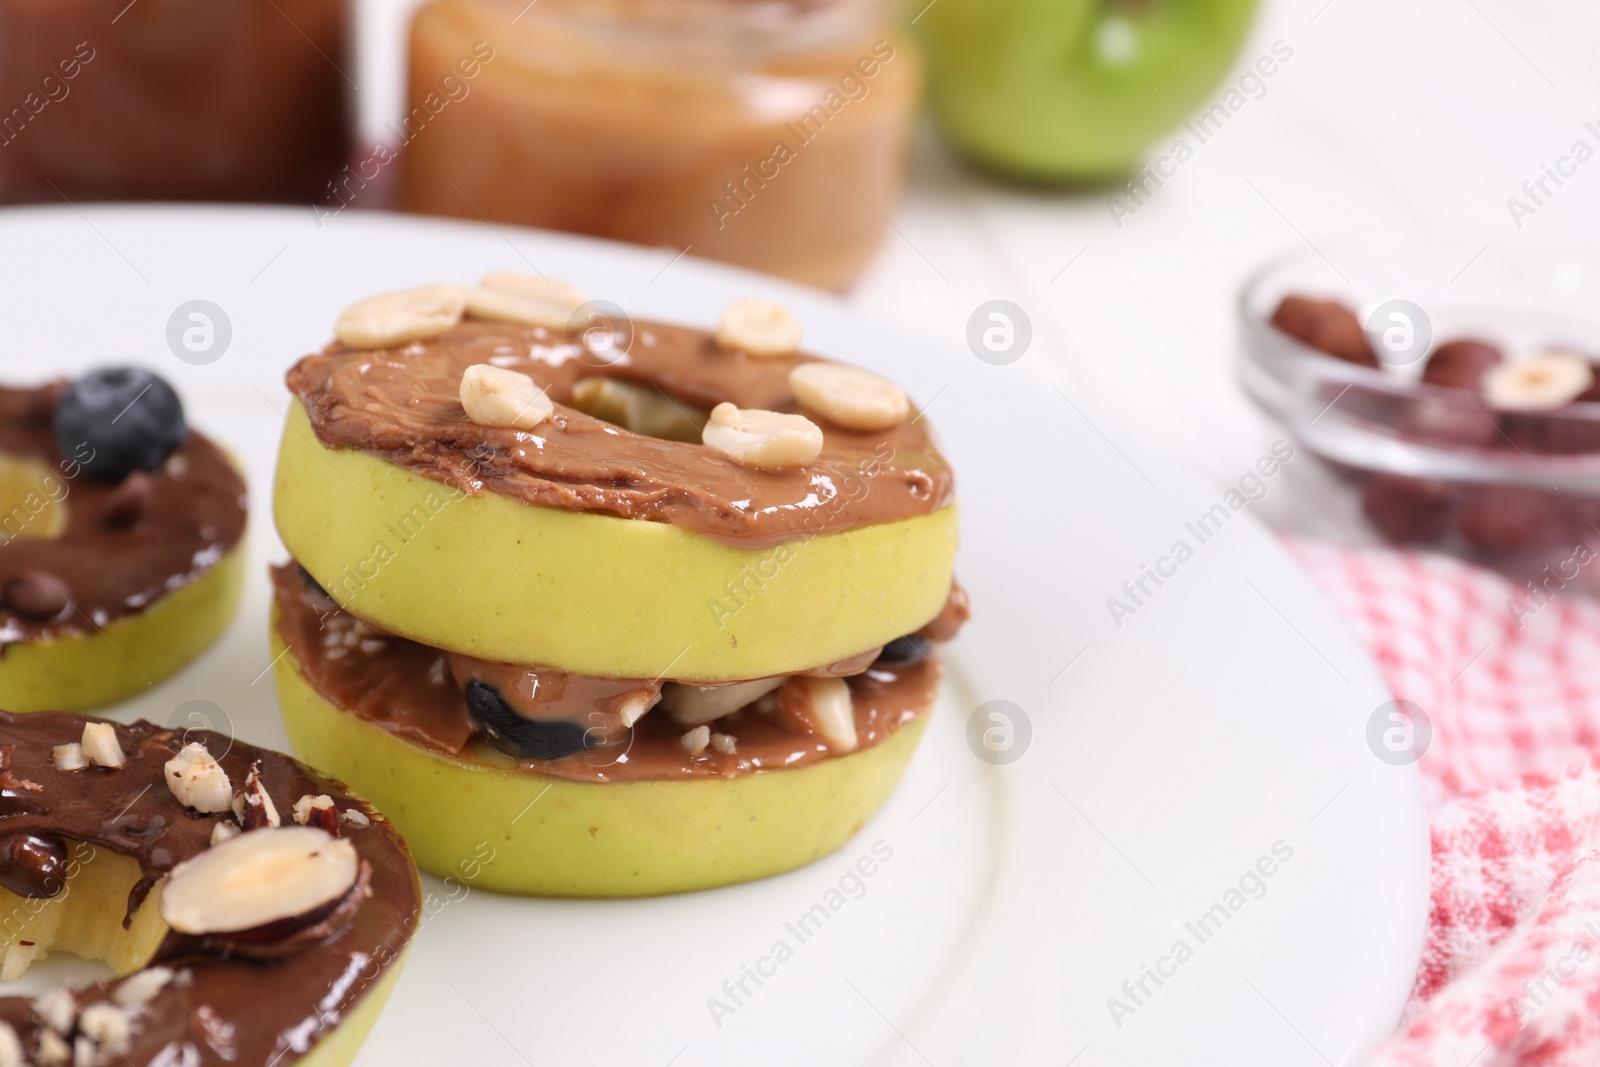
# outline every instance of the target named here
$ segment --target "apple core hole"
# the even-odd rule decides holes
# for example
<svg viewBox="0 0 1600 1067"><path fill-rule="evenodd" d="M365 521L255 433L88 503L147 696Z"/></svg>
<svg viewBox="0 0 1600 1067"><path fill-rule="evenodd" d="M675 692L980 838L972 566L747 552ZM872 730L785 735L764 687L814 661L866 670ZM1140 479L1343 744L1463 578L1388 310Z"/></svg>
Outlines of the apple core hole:
<svg viewBox="0 0 1600 1067"><path fill-rule="evenodd" d="M579 379L573 386L566 404L593 417L641 435L680 442L700 443L702 431L709 417L708 411L678 399L653 386L622 379L598 376Z"/></svg>

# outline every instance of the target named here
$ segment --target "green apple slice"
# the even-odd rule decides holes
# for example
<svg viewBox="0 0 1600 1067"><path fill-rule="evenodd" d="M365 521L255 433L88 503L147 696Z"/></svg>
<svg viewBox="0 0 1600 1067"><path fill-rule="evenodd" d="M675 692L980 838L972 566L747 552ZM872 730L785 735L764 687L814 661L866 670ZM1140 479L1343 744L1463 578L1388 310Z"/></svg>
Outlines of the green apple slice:
<svg viewBox="0 0 1600 1067"><path fill-rule="evenodd" d="M798 672L853 656L917 629L938 614L948 595L958 535L954 506L917 517L793 541L762 550L737 549L667 524L533 506L492 491L473 496L362 451L327 449L317 442L303 406L294 402L282 440L275 483L274 512L280 536L292 554L341 605L372 624L424 644L493 661L543 664L568 672L607 676L726 681Z"/></svg>
<svg viewBox="0 0 1600 1067"><path fill-rule="evenodd" d="M747 881L799 867L839 848L881 806L902 776L928 720L926 712L871 748L796 768L754 772L737 778L599 783L567 781L501 765L452 758L416 745L333 705L306 679L293 652L287 651L272 627L275 682L287 732L298 758L347 784L386 815L405 839L421 869L437 876L457 875L470 863L476 872L472 885L506 893L568 897L633 897L685 892Z"/></svg>
<svg viewBox="0 0 1600 1067"><path fill-rule="evenodd" d="M156 684L177 672L221 636L235 615L244 575L243 544L230 550L206 573L134 614L120 617L101 628L84 630L42 640L20 642L7 646L0 655L0 707L17 713L44 710L82 710L117 702Z"/></svg>
<svg viewBox="0 0 1600 1067"><path fill-rule="evenodd" d="M70 890L49 898L28 899L0 888L0 910L9 917L0 936L0 959L18 940L33 942L41 953L60 952L106 963L119 978L146 967L170 930L160 916L161 881L153 887L125 929L122 921L130 892L144 874L134 859L100 846L76 864L71 873ZM409 946L386 969L350 1012L304 1056L292 1061L299 1067L347 1067L370 1031L387 1000L409 954ZM271 972L262 970L263 994Z"/></svg>

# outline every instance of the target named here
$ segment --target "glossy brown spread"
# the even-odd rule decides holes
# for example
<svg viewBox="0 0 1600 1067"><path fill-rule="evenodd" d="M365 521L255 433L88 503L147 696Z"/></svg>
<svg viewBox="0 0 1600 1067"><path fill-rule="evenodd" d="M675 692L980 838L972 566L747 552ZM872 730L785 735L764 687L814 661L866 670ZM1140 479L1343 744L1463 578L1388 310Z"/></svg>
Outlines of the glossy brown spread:
<svg viewBox="0 0 1600 1067"><path fill-rule="evenodd" d="M725 400L739 407L794 412L801 410L787 383L788 372L807 355L760 358L720 347L704 330L638 322L621 358L587 336L469 320L436 339L390 350L352 351L339 344L297 363L286 376L289 389L304 403L319 441L328 448L362 450L468 493L498 492L534 505L666 523L747 549L926 514L952 503L953 475L931 441L923 419L908 420L885 432L848 431L807 410L825 434L819 459L801 468L772 472L743 467L708 447L636 434L567 406L576 380L608 375L653 386L681 404L706 410ZM532 432L476 425L465 416L458 393L464 369L483 362L523 372L549 391L556 412Z"/></svg>
<svg viewBox="0 0 1600 1067"><path fill-rule="evenodd" d="M311 686L336 707L437 752L507 766L510 759L485 745L444 652L394 636L366 636L374 633L304 581L294 564L273 568L277 630ZM717 720L714 729L736 737L736 753L726 754L710 749L698 756L690 755L678 740L686 730L658 709L644 715L626 736L607 744L556 760L523 760L515 765L531 773L579 781L617 781L733 777L754 771L806 765L830 758L832 752L820 738L777 716L746 708ZM849 679L860 750L871 747L930 709L940 680L936 663L930 659L902 666L871 668ZM363 629L354 641L343 636L359 624Z"/></svg>
<svg viewBox="0 0 1600 1067"><path fill-rule="evenodd" d="M295 801L305 795L330 794L341 813L355 808L370 824L356 827L341 819L338 832L353 843L367 872L367 896L357 887L329 920L287 934L286 950L269 959L240 957L225 944L169 933L150 962L172 968L177 976L138 1014L125 1058L132 1065L292 1064L335 1028L401 954L416 927L421 894L414 865L400 836L372 808L345 793L340 785L283 755L204 730L181 734L143 721L114 728L128 762L121 769L56 770L52 747L80 739L86 718L57 711L0 716L0 842L31 835L76 854L89 846L132 857L145 875L130 901L130 912L148 887L177 864L207 849L216 823L234 821L232 814L203 815L189 811L168 790L162 769L187 741L203 743L236 785L258 760L261 782L286 820ZM37 1048L41 1023L25 998L0 997L0 1017L17 1029L27 1050ZM79 1007L108 1000L120 981L103 980L76 992ZM64 883L45 872L34 895L54 895ZM11 864L7 884L39 873L37 866L21 869ZM0 848L7 861L17 851Z"/></svg>
<svg viewBox="0 0 1600 1067"><path fill-rule="evenodd" d="M131 477L148 478L148 495L132 518L111 506L120 486L90 479L70 456L59 456L49 423L60 386L35 389L0 389L0 453L32 459L50 472L35 490L35 500L6 500L0 516L0 591L11 589L11 597L0 592L0 645L98 629L119 618L139 612L163 596L202 576L241 540L246 520L246 487L242 477L221 449L194 430L158 471ZM68 515L64 531L53 539L30 536L43 496L64 502ZM67 602L52 614L43 614L53 605L17 604L18 581L24 587L35 582Z"/></svg>

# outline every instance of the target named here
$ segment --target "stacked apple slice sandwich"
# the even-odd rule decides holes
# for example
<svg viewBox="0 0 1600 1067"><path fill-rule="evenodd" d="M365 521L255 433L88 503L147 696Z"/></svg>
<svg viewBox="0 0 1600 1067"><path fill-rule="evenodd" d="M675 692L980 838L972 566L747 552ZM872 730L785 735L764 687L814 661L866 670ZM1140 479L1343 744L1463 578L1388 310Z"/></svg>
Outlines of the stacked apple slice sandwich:
<svg viewBox="0 0 1600 1067"><path fill-rule="evenodd" d="M302 758L348 783L392 818L425 870L496 890L544 895L631 896L701 889L790 870L838 847L882 804L902 775L929 717L941 675L931 643L953 637L967 613L951 574L957 536L953 475L902 389L874 373L800 352L800 323L782 306L747 298L728 307L715 331L629 320L559 281L491 273L476 287L441 285L381 295L348 307L334 327L338 340L290 369L291 408L280 451L274 502L276 525L294 560L274 569L276 678L290 738Z"/></svg>

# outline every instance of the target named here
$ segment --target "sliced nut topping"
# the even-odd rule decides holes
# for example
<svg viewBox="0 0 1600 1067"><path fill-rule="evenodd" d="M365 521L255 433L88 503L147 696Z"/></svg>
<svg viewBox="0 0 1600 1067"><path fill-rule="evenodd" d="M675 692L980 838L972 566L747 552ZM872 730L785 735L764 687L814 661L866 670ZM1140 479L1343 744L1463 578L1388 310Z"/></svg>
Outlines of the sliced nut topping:
<svg viewBox="0 0 1600 1067"><path fill-rule="evenodd" d="M618 710L619 717L623 725L630 728L647 712L656 705L660 698L660 692L653 688L631 694L623 701Z"/></svg>
<svg viewBox="0 0 1600 1067"><path fill-rule="evenodd" d="M0 1022L0 1067L23 1067L26 1062L22 1045L19 1035L11 1024Z"/></svg>
<svg viewBox="0 0 1600 1067"><path fill-rule="evenodd" d="M1480 386L1489 403L1499 409L1513 411L1543 411L1562 407L1576 400L1594 382L1594 373L1587 360L1568 352L1549 352L1529 359L1498 364L1488 369L1480 378Z"/></svg>
<svg viewBox="0 0 1600 1067"><path fill-rule="evenodd" d="M371 826L371 821L365 813L355 808L349 808L339 813L339 820L348 825L358 828L365 828Z"/></svg>
<svg viewBox="0 0 1600 1067"><path fill-rule="evenodd" d="M511 293L532 299L537 299L567 305L574 309L586 302L588 297L579 287L569 281L525 273L496 271L486 273L479 281L483 288Z"/></svg>
<svg viewBox="0 0 1600 1067"><path fill-rule="evenodd" d="M37 959L39 954L38 946L35 942L19 940L11 945L6 952L3 964L0 964L0 981L14 982L20 979Z"/></svg>
<svg viewBox="0 0 1600 1067"><path fill-rule="evenodd" d="M121 981L112 991L112 998L118 1005L132 1009L143 1007L154 1000L174 978L174 972L165 966L153 966L134 973Z"/></svg>
<svg viewBox="0 0 1600 1067"><path fill-rule="evenodd" d="M420 288L387 293L365 299L347 307L336 320L334 331L339 340L353 349L376 349L439 336L460 322L466 306L466 294L460 287L452 285L433 285Z"/></svg>
<svg viewBox="0 0 1600 1067"><path fill-rule="evenodd" d="M702 687L683 683L666 683L662 688L661 706L674 721L687 727L708 723L740 709L779 687L786 680L781 677L760 679L726 685Z"/></svg>
<svg viewBox="0 0 1600 1067"><path fill-rule="evenodd" d="M196 811L207 813L229 812L233 796L232 786L225 772L201 742L190 742L164 765L165 778L171 792L184 805Z"/></svg>
<svg viewBox="0 0 1600 1067"><path fill-rule="evenodd" d="M59 771L70 772L87 768L90 764L83 751L81 744L77 743L71 743L63 745L54 746L52 750L52 756L55 768Z"/></svg>
<svg viewBox="0 0 1600 1067"><path fill-rule="evenodd" d="M815 460L821 451L823 438L821 429L803 416L753 409L740 409L725 401L713 408L702 436L703 443L742 465L767 470L806 465Z"/></svg>
<svg viewBox="0 0 1600 1067"><path fill-rule="evenodd" d="M859 744L854 718L852 697L847 683L842 678L818 678L801 676L790 678L778 692L779 710L809 726L825 741L830 749L839 753L854 751Z"/></svg>
<svg viewBox="0 0 1600 1067"><path fill-rule="evenodd" d="M32 1010L49 1029L61 1034L71 1033L77 1014L76 1002L69 992L54 988L31 1001Z"/></svg>
<svg viewBox="0 0 1600 1067"><path fill-rule="evenodd" d="M875 431L888 429L903 422L911 412L907 394L898 385L861 368L830 362L810 362L794 367L788 378L790 387L802 404L841 426L858 431Z"/></svg>
<svg viewBox="0 0 1600 1067"><path fill-rule="evenodd" d="M550 417L555 407L544 389L540 387L528 375L487 364L476 364L467 368L462 377L459 390L461 402L469 419L479 425L531 430Z"/></svg>
<svg viewBox="0 0 1600 1067"><path fill-rule="evenodd" d="M709 727L702 725L688 731L680 736L680 744L686 752L695 757L702 755L709 745L711 733Z"/></svg>
<svg viewBox="0 0 1600 1067"><path fill-rule="evenodd" d="M43 1067L52 1067L70 1062L72 1051L63 1038L53 1030L46 1029L40 1032L38 1050L35 1061Z"/></svg>
<svg viewBox="0 0 1600 1067"><path fill-rule="evenodd" d="M242 832L239 826L235 823L220 821L214 824L209 843L214 846L236 836Z"/></svg>
<svg viewBox="0 0 1600 1067"><path fill-rule="evenodd" d="M334 836L338 836L338 821L334 802L331 797L325 794L313 796L307 793L294 803L292 814L294 822L300 825L310 825L315 826Z"/></svg>
<svg viewBox="0 0 1600 1067"><path fill-rule="evenodd" d="M736 300L724 311L716 331L716 341L725 347L739 349L758 357L780 356L795 352L799 348L802 332L800 323L783 305L760 298L747 297Z"/></svg>
<svg viewBox="0 0 1600 1067"><path fill-rule="evenodd" d="M535 276L502 272L492 272L484 276L481 287L466 291L467 311L474 317L564 331L569 328L574 314L587 300L586 295L570 283Z"/></svg>
<svg viewBox="0 0 1600 1067"><path fill-rule="evenodd" d="M341 899L355 885L359 872L359 859L353 844L314 827L280 826L245 833L202 852L172 869L158 899L161 916L173 930L193 935L241 933L307 914Z"/></svg>
<svg viewBox="0 0 1600 1067"><path fill-rule="evenodd" d="M737 754L736 737L725 733L711 733L710 738L710 747L719 753L726 755L733 755Z"/></svg>
<svg viewBox="0 0 1600 1067"><path fill-rule="evenodd" d="M100 1002L85 1007L79 1017L79 1025L82 1035L89 1038L102 1048L120 1052L126 1049L132 1035L132 1021L127 1010L112 1003Z"/></svg>
<svg viewBox="0 0 1600 1067"><path fill-rule="evenodd" d="M234 809L243 828L248 831L264 828L275 828L281 826L281 818L272 799L260 779L260 760L252 763L239 798L242 802L242 809L236 804Z"/></svg>
<svg viewBox="0 0 1600 1067"><path fill-rule="evenodd" d="M126 758L111 724L102 722L90 722L85 725L80 745L82 754L91 764L108 768L120 768L126 764Z"/></svg>

